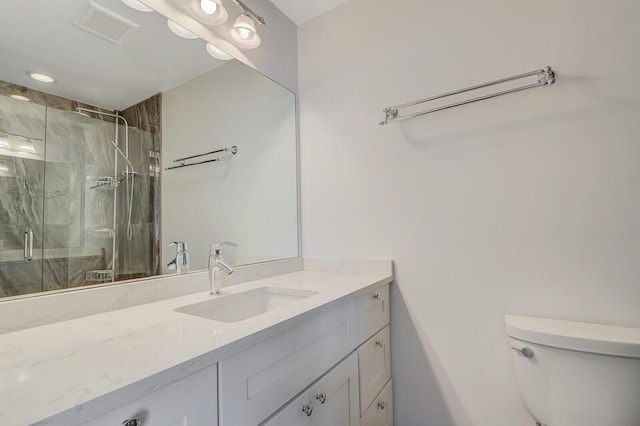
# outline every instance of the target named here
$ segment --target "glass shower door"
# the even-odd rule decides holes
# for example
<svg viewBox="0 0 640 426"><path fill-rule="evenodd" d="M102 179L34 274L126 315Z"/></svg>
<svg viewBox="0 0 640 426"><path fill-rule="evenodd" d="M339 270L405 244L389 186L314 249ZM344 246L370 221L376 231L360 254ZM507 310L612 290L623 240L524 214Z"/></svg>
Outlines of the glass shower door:
<svg viewBox="0 0 640 426"><path fill-rule="evenodd" d="M20 295L42 291L42 282L43 252L42 252L44 189L45 184L44 171L46 107L0 95L0 297Z"/></svg>
<svg viewBox="0 0 640 426"><path fill-rule="evenodd" d="M119 207L116 200L119 184L117 172L117 154L110 141L116 140L114 123L80 115L50 107L48 111L46 132L47 140L45 200L44 239L43 290L48 291L111 282L116 278L116 213Z"/></svg>

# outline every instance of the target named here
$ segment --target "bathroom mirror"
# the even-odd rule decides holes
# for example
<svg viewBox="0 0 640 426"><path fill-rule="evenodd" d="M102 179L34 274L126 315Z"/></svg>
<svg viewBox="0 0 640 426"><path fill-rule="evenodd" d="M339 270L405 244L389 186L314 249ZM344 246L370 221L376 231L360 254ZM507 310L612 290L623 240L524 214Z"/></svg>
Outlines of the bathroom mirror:
<svg viewBox="0 0 640 426"><path fill-rule="evenodd" d="M170 31L165 17L132 9L120 0L32 0L3 0L0 4L0 52L3 58L0 62L0 298L100 284L177 272L169 266L177 251L170 241L187 242L190 271L205 269L211 242L232 241L239 247L225 247L223 253L229 264L237 265L298 256L297 143L295 95L238 60L217 60L207 53L203 40L180 38ZM49 84L35 81L26 74L31 71L50 73L56 81ZM15 99L12 95L27 96L31 101Z"/></svg>

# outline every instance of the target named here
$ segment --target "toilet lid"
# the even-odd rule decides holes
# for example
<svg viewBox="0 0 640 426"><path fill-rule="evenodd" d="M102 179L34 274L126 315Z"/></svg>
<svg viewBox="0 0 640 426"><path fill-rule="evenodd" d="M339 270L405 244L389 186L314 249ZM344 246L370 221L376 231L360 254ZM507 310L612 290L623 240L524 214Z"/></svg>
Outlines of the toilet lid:
<svg viewBox="0 0 640 426"><path fill-rule="evenodd" d="M507 334L516 339L548 346L600 354L640 358L640 328L636 328L572 321L513 315L505 315L505 326Z"/></svg>

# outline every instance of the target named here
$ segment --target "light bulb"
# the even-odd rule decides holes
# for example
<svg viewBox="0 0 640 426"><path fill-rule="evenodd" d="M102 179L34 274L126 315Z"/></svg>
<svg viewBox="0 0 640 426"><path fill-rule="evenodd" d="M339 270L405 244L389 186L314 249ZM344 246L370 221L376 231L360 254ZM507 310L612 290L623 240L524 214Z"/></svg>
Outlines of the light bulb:
<svg viewBox="0 0 640 426"><path fill-rule="evenodd" d="M254 32L250 30L250 29L242 27L238 28L236 30L240 38L244 40L249 40Z"/></svg>
<svg viewBox="0 0 640 426"><path fill-rule="evenodd" d="M201 9L204 13L208 15L212 15L216 12L217 8L217 4L215 1L211 0L200 0L200 5Z"/></svg>
<svg viewBox="0 0 640 426"><path fill-rule="evenodd" d="M199 21L208 25L220 25L226 22L228 18L228 13L224 6L220 2L220 0L191 0L190 5L191 15Z"/></svg>
<svg viewBox="0 0 640 426"><path fill-rule="evenodd" d="M252 49L257 47L261 44L261 40L256 31L254 20L249 16L244 14L237 18L230 32L231 40L238 46L245 49Z"/></svg>

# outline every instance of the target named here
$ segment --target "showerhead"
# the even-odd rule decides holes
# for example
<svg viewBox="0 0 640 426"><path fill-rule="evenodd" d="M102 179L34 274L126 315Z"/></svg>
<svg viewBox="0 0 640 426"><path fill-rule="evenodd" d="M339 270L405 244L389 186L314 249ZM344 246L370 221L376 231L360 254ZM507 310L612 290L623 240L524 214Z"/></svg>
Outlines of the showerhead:
<svg viewBox="0 0 640 426"><path fill-rule="evenodd" d="M87 114L83 112L79 111L64 111L63 114L65 117L73 121L81 123L89 123L93 121L93 119Z"/></svg>

